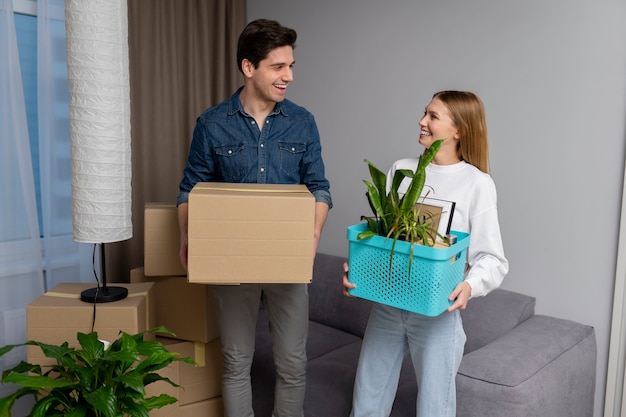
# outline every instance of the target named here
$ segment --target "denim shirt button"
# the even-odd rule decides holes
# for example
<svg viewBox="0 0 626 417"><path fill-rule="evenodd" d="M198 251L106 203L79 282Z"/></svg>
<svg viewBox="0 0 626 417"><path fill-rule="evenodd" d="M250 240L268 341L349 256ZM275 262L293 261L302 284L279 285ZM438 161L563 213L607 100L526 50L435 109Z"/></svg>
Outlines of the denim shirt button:
<svg viewBox="0 0 626 417"><path fill-rule="evenodd" d="M264 146L263 142L262 144L261 142L260 147L263 148Z"/></svg>
<svg viewBox="0 0 626 417"><path fill-rule="evenodd" d="M263 168L261 168L260 171L263 172L266 170Z"/></svg>
<svg viewBox="0 0 626 417"><path fill-rule="evenodd" d="M291 149L292 152L295 152L295 148L293 146Z"/></svg>
<svg viewBox="0 0 626 417"><path fill-rule="evenodd" d="M233 153L233 151L232 150L228 150L228 153L229 155Z"/></svg>

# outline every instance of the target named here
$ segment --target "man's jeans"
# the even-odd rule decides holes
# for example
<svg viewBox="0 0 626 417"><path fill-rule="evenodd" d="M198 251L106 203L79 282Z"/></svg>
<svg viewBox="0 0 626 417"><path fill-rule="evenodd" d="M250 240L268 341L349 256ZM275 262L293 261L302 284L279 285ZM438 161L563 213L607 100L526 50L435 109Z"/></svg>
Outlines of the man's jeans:
<svg viewBox="0 0 626 417"><path fill-rule="evenodd" d="M225 417L254 417L252 406L252 394L250 372L254 353L256 325L261 297L269 316L276 370L276 381L273 417L299 417L303 415L303 404L305 392L306 344L308 329L308 288L306 284L243 284L237 285L213 286L216 296L224 362L223 395Z"/></svg>

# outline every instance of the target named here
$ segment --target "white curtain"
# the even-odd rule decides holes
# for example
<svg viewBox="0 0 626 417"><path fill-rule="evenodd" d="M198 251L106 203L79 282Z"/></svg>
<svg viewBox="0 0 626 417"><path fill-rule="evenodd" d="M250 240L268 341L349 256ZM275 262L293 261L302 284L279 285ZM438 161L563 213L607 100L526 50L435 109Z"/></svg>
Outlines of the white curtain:
<svg viewBox="0 0 626 417"><path fill-rule="evenodd" d="M12 4L12 0L0 0L0 259L0 345L22 342L26 340L26 328L25 307L29 302L43 293L44 287L42 268L42 255L32 166L25 106ZM2 356L0 364L0 368L4 369L18 362L25 355L23 351L11 356ZM9 388L0 385L0 395Z"/></svg>
<svg viewBox="0 0 626 417"><path fill-rule="evenodd" d="M40 172L42 219L44 263L47 290L62 282L95 282L91 272L92 266L90 262L93 245L82 245L72 241L71 180L69 110L68 112L69 94L67 75L66 42L64 0L37 0L38 88L38 111ZM81 254L84 261L80 264Z"/></svg>
<svg viewBox="0 0 626 417"><path fill-rule="evenodd" d="M85 282L94 283L92 259L93 245L78 244L72 241L68 106L69 96L67 84L65 49L64 0L37 0L38 81L37 114L39 130L39 166L41 189L41 229L39 224L37 202L25 102L12 0L0 0L0 345L25 342L26 338L26 305L59 282ZM25 358L25 349L0 357L0 370L7 369ZM0 396L12 387L0 384Z"/></svg>

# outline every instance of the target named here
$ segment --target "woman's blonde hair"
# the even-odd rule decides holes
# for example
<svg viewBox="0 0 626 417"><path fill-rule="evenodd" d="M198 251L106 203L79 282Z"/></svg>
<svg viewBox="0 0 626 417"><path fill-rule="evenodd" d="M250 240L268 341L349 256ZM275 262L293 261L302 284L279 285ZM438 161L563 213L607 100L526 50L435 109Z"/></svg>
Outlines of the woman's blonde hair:
<svg viewBox="0 0 626 417"><path fill-rule="evenodd" d="M483 104L480 98L473 93L464 91L440 91L432 96L442 101L448 108L450 115L456 126L459 130L460 136L458 152L459 158L473 165L485 173L489 173L489 159L488 136L485 112Z"/></svg>

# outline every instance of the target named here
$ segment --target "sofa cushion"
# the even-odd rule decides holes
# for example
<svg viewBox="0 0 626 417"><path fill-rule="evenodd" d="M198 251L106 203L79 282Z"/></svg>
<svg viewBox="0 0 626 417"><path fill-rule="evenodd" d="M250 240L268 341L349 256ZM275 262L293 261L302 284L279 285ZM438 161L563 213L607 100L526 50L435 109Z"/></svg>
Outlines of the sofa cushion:
<svg viewBox="0 0 626 417"><path fill-rule="evenodd" d="M344 296L343 291L342 277L343 263L347 260L342 257L318 253L315 257L312 282L309 286L310 314L310 320L362 337L365 329L371 308L372 302L364 299Z"/></svg>
<svg viewBox="0 0 626 417"><path fill-rule="evenodd" d="M483 297L478 297L470 300L466 309L461 311L465 331L467 338L465 349L466 354L488 344L511 330L529 318L534 315L535 298L525 295L501 289L497 289Z"/></svg>
<svg viewBox="0 0 626 417"><path fill-rule="evenodd" d="M593 327L567 320L546 316L536 315L518 326L515 330L510 332L486 346L464 356L458 374L504 386L514 387L529 379L559 356L593 334Z"/></svg>
<svg viewBox="0 0 626 417"><path fill-rule="evenodd" d="M361 338L352 334L312 321L309 321L309 334L314 336L307 339L307 357L309 361L313 360L328 353L347 345L362 342Z"/></svg>
<svg viewBox="0 0 626 417"><path fill-rule="evenodd" d="M337 349L317 358L309 360L307 368L307 382L304 406L304 416L309 417L334 417L349 416L352 405L352 396L361 343L356 342Z"/></svg>

